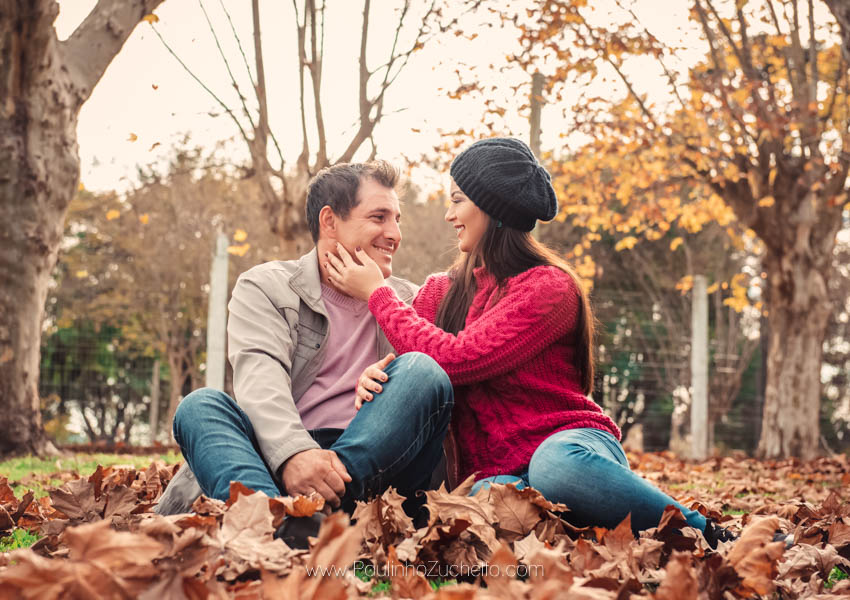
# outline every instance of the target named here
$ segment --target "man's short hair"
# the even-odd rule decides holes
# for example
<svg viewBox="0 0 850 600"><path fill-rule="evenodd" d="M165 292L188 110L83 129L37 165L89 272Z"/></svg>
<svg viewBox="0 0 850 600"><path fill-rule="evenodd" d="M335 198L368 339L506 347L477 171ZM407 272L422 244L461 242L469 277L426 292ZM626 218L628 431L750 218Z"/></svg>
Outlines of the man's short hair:
<svg viewBox="0 0 850 600"><path fill-rule="evenodd" d="M357 194L362 180L371 179L388 188L394 189L399 179L399 171L386 161L378 160L364 163L341 163L323 169L316 174L307 187L306 218L314 243L318 241L319 233L319 213L324 206L329 206L341 219L347 219L351 210L358 204Z"/></svg>

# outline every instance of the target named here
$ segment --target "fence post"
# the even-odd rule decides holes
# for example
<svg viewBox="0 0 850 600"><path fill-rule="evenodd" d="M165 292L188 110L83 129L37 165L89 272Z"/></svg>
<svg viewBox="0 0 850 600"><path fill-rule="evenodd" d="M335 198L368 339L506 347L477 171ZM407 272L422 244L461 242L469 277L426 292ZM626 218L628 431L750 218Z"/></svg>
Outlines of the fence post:
<svg viewBox="0 0 850 600"><path fill-rule="evenodd" d="M532 76L532 87L530 99L530 147L535 156L540 161L541 149L541 143L540 139L541 131L541 115L543 103L543 88L545 81L545 77L538 70ZM539 240L539 228L535 225L532 235Z"/></svg>
<svg viewBox="0 0 850 600"><path fill-rule="evenodd" d="M218 390L224 391L225 368L226 322L226 311L228 280L228 237L219 231L216 240L216 245L211 268L208 307L206 370L206 386Z"/></svg>
<svg viewBox="0 0 850 600"><path fill-rule="evenodd" d="M691 362L691 440L692 458L699 460L707 458L709 454L708 381L708 300L706 277L702 275L696 275L693 280L692 299Z"/></svg>
<svg viewBox="0 0 850 600"><path fill-rule="evenodd" d="M152 445L156 443L158 435L160 399L160 359L156 358L153 364L151 380L150 407L149 418L150 442Z"/></svg>

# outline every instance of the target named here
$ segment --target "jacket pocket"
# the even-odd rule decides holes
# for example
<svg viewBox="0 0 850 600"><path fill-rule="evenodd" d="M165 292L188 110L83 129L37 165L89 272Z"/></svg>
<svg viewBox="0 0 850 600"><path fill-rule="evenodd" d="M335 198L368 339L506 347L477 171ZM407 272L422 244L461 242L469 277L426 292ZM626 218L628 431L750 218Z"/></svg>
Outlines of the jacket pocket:
<svg viewBox="0 0 850 600"><path fill-rule="evenodd" d="M311 359L318 351L321 345L324 336L322 332L300 322L297 326L297 342L295 350L295 355L305 360Z"/></svg>

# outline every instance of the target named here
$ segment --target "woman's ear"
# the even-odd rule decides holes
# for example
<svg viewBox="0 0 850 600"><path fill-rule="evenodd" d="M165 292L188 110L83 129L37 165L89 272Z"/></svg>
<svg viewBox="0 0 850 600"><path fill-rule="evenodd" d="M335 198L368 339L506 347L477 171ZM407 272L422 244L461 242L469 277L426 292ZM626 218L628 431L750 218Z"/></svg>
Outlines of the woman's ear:
<svg viewBox="0 0 850 600"><path fill-rule="evenodd" d="M321 208L318 218L319 226L319 237L332 240L336 239L337 217L330 207L326 205Z"/></svg>

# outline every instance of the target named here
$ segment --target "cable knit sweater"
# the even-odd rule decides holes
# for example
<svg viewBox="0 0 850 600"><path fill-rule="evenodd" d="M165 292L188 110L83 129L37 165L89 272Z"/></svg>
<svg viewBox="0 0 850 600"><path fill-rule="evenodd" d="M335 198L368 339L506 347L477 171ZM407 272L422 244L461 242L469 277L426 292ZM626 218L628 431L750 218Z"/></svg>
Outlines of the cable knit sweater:
<svg viewBox="0 0 850 600"><path fill-rule="evenodd" d="M557 267L539 266L510 278L500 296L495 278L482 268L476 269L477 291L468 313L465 328L455 336L433 325L437 310L451 283L446 273L428 277L411 307L400 301L390 287L380 287L370 296L369 307L398 354L417 351L430 355L447 372L455 388L455 405L450 434L457 446L458 456L450 462L449 478L457 482L475 472L477 479L500 474L517 474L526 470L534 451L545 438L560 430L589 427L608 431L620 439L620 430L598 405L582 393L575 358L580 297L572 278Z"/></svg>

